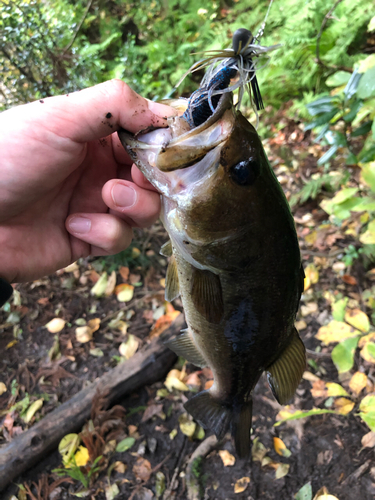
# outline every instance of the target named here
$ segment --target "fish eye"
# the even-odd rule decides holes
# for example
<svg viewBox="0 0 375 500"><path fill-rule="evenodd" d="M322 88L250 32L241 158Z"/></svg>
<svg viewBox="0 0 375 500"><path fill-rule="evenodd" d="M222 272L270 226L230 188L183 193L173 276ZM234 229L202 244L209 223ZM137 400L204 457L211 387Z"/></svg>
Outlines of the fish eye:
<svg viewBox="0 0 375 500"><path fill-rule="evenodd" d="M235 183L242 186L248 186L254 183L259 174L260 170L259 162L253 158L249 158L240 162L233 166L230 170L230 176Z"/></svg>

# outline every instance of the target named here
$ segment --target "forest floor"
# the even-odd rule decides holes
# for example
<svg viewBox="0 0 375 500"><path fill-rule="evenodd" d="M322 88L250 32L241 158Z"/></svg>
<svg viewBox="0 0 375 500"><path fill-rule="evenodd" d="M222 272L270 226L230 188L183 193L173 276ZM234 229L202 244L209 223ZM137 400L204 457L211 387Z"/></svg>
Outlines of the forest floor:
<svg viewBox="0 0 375 500"><path fill-rule="evenodd" d="M297 498L309 500L326 492L340 500L375 499L375 478L374 435L357 413L361 398L374 392L374 363L356 353L352 370L339 375L331 357L332 343L326 345L316 338L318 330L332 321L332 304L341 297L347 297L346 307L367 312L363 294L373 286L375 277L360 261L343 262L344 249L352 242L348 228L333 226L319 205L323 195L293 209L305 267L309 266L308 281L297 319L297 326L308 350L308 368L290 406L281 408L273 398L265 377L260 380L254 394L252 459L238 460L229 437L189 466L201 490L195 496L207 499L276 500L292 499L305 486ZM17 294L0 314L0 448L90 383L140 349L170 324L181 308L179 298L170 305L164 302L163 280L167 261L157 252L168 236L157 223L152 229L137 233L132 248L115 258L86 259L41 280L16 286ZM188 486L186 479L188 462L192 453L208 436L190 420L182 405L192 394L210 386L212 375L209 369L199 370L179 359L172 373L118 402L125 410L122 423L115 432L103 432L104 450L87 488L78 480L57 484L49 497L46 487L58 478L53 469L63 468L62 457L57 450L16 480L0 495L0 499L74 499L78 491L87 490L87 498L149 500L156 498L188 499ZM321 151L299 124L280 117L278 128L273 130L273 138L265 141L269 158L288 198L300 190L304 182L320 172L316 164ZM274 424L297 410L307 411L313 408L328 409L332 412ZM75 457L84 478L89 479L93 456L88 459L83 446ZM357 372L356 380L362 380L358 388L352 378ZM340 384L341 392L329 382ZM67 478L73 467L65 469ZM355 181L357 174L353 169L352 176Z"/></svg>

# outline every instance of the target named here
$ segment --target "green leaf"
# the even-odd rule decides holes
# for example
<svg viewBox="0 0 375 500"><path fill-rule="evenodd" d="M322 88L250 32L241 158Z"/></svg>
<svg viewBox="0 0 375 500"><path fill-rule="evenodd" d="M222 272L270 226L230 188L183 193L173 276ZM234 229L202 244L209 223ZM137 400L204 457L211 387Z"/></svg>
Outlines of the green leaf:
<svg viewBox="0 0 375 500"><path fill-rule="evenodd" d="M346 201L351 198L358 192L358 188L345 188L339 191L334 197L331 201L335 204L340 204Z"/></svg>
<svg viewBox="0 0 375 500"><path fill-rule="evenodd" d="M362 399L359 407L360 413L360 417L364 420L371 430L371 431L375 432L375 395L369 395Z"/></svg>
<svg viewBox="0 0 375 500"><path fill-rule="evenodd" d="M347 99L350 99L357 91L357 89L360 83L362 75L357 72L358 71L354 71L345 89L344 88L344 93Z"/></svg>
<svg viewBox="0 0 375 500"><path fill-rule="evenodd" d="M38 399L31 404L26 413L25 417L23 417L23 419L25 423L29 423L30 422L37 411L42 408L44 401L43 399Z"/></svg>
<svg viewBox="0 0 375 500"><path fill-rule="evenodd" d="M339 373L342 373L348 371L353 367L354 361L354 354L358 343L359 337L352 337L354 338L349 338L336 345L332 352L331 356L334 363Z"/></svg>
<svg viewBox="0 0 375 500"><path fill-rule="evenodd" d="M372 123L371 129L373 138L375 141L375 118Z"/></svg>
<svg viewBox="0 0 375 500"><path fill-rule="evenodd" d="M328 413L336 414L337 412L336 411L324 409L314 408L314 409L306 411L298 410L294 413L287 417L275 423L274 426L278 426L287 421L291 420L295 420L308 417L311 416L320 415Z"/></svg>
<svg viewBox="0 0 375 500"><path fill-rule="evenodd" d="M360 98L365 99L375 95L375 66L366 71L366 72L362 77L358 85L357 94Z"/></svg>
<svg viewBox="0 0 375 500"><path fill-rule="evenodd" d="M367 32L370 32L375 31L375 15L370 21L367 28Z"/></svg>
<svg viewBox="0 0 375 500"><path fill-rule="evenodd" d="M349 299L348 297L344 297L344 298L337 301L332 305L332 313L333 319L340 322L344 321L345 313L345 309Z"/></svg>
<svg viewBox="0 0 375 500"><path fill-rule="evenodd" d="M330 87L337 87L342 85L347 84L350 79L351 75L351 73L344 71L338 71L329 77L328 77L326 81L326 85Z"/></svg>
<svg viewBox="0 0 375 500"><path fill-rule="evenodd" d="M312 494L313 496L312 490L311 483L307 483L299 490L295 496L295 500L312 500Z"/></svg>
<svg viewBox="0 0 375 500"><path fill-rule="evenodd" d="M371 130L372 126L372 122L371 120L366 122L356 129L351 133L351 137L358 137L364 135L365 135Z"/></svg>
<svg viewBox="0 0 375 500"><path fill-rule="evenodd" d="M135 438L131 437L127 437L118 443L116 447L116 452L124 452L131 448L134 444L135 442Z"/></svg>
<svg viewBox="0 0 375 500"><path fill-rule="evenodd" d="M366 232L365 232L361 235L359 239L361 243L366 244L375 244L375 219L368 224Z"/></svg>
<svg viewBox="0 0 375 500"><path fill-rule="evenodd" d="M324 154L317 162L317 165L322 165L326 163L333 157L336 152L338 148L338 146L336 145L334 145L326 152Z"/></svg>

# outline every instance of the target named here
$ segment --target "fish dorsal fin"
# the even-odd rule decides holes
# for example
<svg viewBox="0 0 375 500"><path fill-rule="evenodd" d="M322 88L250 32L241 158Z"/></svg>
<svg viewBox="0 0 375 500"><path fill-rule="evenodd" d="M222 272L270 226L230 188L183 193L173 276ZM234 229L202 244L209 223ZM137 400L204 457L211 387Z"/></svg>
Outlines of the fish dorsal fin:
<svg viewBox="0 0 375 500"><path fill-rule="evenodd" d="M180 294L179 287L179 283L178 276L176 258L172 255L169 262L166 275L165 284L165 299L170 302L177 298Z"/></svg>
<svg viewBox="0 0 375 500"><path fill-rule="evenodd" d="M215 324L220 323L223 315L224 308L221 283L219 276L209 271L193 268L191 291L191 295L193 303L198 312L210 322Z"/></svg>
<svg viewBox="0 0 375 500"><path fill-rule="evenodd" d="M306 358L304 345L296 329L295 328L292 340L288 347L283 351L281 355L267 370L267 375L268 381L274 396L280 404L285 404L292 398L304 372L306 367Z"/></svg>
<svg viewBox="0 0 375 500"><path fill-rule="evenodd" d="M172 249L172 245L171 240L169 240L161 246L160 251L159 253L164 256L167 257L171 257L173 252Z"/></svg>
<svg viewBox="0 0 375 500"><path fill-rule="evenodd" d="M181 331L179 335L167 341L165 345L175 352L179 356L181 356L191 363L202 368L207 366L207 362L197 348L194 343L191 335L187 329Z"/></svg>

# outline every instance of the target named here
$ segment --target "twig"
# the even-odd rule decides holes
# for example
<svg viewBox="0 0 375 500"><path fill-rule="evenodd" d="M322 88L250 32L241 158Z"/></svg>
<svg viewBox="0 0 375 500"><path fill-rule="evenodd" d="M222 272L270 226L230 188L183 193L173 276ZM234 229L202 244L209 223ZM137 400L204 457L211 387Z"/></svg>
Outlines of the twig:
<svg viewBox="0 0 375 500"><path fill-rule="evenodd" d="M200 500L200 487L198 479L193 472L193 467L194 461L198 458L203 458L209 454L217 445L218 441L215 435L211 435L202 442L196 449L191 456L188 462L186 472L186 482L188 490L188 500Z"/></svg>
<svg viewBox="0 0 375 500"><path fill-rule="evenodd" d="M313 256L330 258L335 257L344 252L346 250L342 249L339 249L329 253L313 251L313 250L312 250L305 249L301 250L301 255L309 255Z"/></svg>
<svg viewBox="0 0 375 500"><path fill-rule="evenodd" d="M320 57L320 40L329 18L335 9L343 0L336 0L335 4L332 7L327 13L324 18L316 40L316 60L320 66L324 67L328 69L332 69L341 70L353 73L353 69L345 66L341 66L333 65L330 67L323 62Z"/></svg>
<svg viewBox="0 0 375 500"><path fill-rule="evenodd" d="M312 356L319 357L329 357L332 355L329 353L324 353L316 352L306 348L306 352Z"/></svg>
<svg viewBox="0 0 375 500"><path fill-rule="evenodd" d="M72 46L74 43L79 31L80 30L92 4L93 0L89 0L83 15L73 34L72 38L68 44L63 50L63 54L64 54L69 51Z"/></svg>
<svg viewBox="0 0 375 500"><path fill-rule="evenodd" d="M177 458L176 464L173 475L168 487L165 491L163 496L163 500L168 500L170 499L172 490L173 490L174 484L176 480L179 473L183 457L184 457L184 451L186 446L187 440L186 436L184 436L184 439Z"/></svg>

